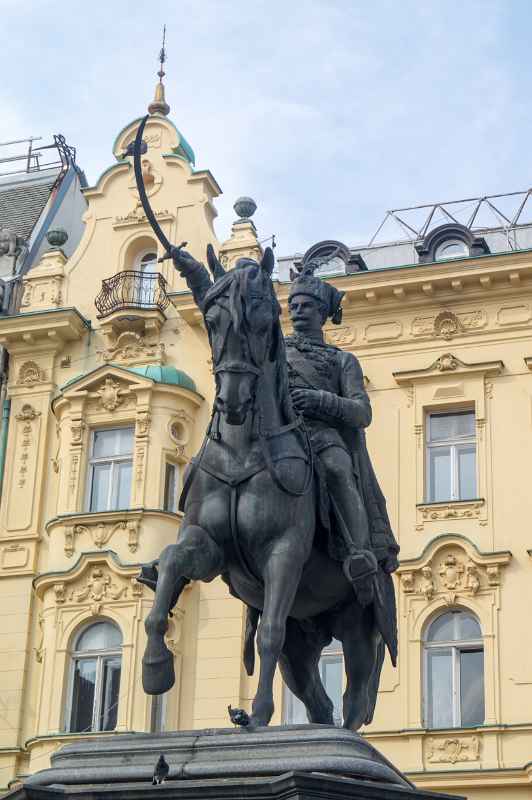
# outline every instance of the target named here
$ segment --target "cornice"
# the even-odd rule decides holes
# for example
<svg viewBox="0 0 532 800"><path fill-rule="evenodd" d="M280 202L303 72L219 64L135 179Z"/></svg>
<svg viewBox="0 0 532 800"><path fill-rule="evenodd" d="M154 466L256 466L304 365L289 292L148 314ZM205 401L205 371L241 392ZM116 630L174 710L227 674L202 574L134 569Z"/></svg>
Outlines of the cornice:
<svg viewBox="0 0 532 800"><path fill-rule="evenodd" d="M451 353L445 353L437 359L429 366L425 368L414 370L392 372L393 376L399 385L408 385L421 380L432 380L443 375L450 374L453 376L479 373L491 377L500 375L504 368L504 363L500 360L484 362L468 363L462 361Z"/></svg>
<svg viewBox="0 0 532 800"><path fill-rule="evenodd" d="M400 304L401 308L438 304L464 299L471 300L475 298L485 300L487 296L504 295L525 289L532 291L532 251L520 251L511 253L495 254L449 262L410 265L357 272L349 275L331 276L327 280L346 293L342 304L347 309L353 306L370 310L393 308ZM276 284L277 295L282 305L286 303L290 286L289 282Z"/></svg>
<svg viewBox="0 0 532 800"><path fill-rule="evenodd" d="M91 328L90 321L84 318L75 307L29 312L0 318L0 345L4 346L10 353L33 353L44 350L49 351L60 351L66 342L81 340L86 332Z"/></svg>
<svg viewBox="0 0 532 800"><path fill-rule="evenodd" d="M450 534L446 533L436 537L426 544L421 554L415 558L401 559L399 569L396 571L400 574L422 565L439 550L444 547L451 545L457 545L469 551L480 564L492 564L507 565L510 561L512 557L511 551L504 551L484 552L479 550L475 543L468 538L459 534Z"/></svg>

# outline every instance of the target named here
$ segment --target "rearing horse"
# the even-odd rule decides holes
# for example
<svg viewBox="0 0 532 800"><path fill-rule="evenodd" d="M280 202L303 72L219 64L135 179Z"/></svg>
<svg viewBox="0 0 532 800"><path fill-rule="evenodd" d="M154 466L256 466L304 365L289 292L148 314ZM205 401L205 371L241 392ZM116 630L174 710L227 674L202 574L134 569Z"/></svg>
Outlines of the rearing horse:
<svg viewBox="0 0 532 800"><path fill-rule="evenodd" d="M169 613L190 580L210 581L221 574L233 593L248 605L248 624L244 660L248 672L253 672L255 628L260 662L258 689L252 704L251 726L268 725L273 713L273 678L278 662L287 686L305 704L310 722L333 724L333 705L322 685L318 666L322 648L335 637L343 642L347 679L344 697L344 725L355 730L372 719L385 646L375 618L373 606L360 607L339 563L331 559L315 539L316 519L312 453L302 420L293 411L288 388L288 377L279 306L272 284L273 254L268 248L260 264L245 258L226 274L210 248L207 259L215 279L212 283L205 268L182 251L174 255L177 268L184 274L205 319L212 353L216 388L213 416L202 448L187 470L182 497L184 516L177 543L165 547L158 562L143 568L141 580L155 589L154 605L145 622L148 639L143 662L143 683L146 693L161 694L174 684L173 656L164 643Z"/></svg>

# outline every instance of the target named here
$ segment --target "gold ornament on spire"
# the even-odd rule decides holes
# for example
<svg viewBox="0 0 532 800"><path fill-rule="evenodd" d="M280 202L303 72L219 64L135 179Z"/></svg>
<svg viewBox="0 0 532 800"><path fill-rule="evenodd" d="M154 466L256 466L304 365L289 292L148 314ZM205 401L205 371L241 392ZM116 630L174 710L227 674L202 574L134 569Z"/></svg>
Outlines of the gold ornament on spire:
<svg viewBox="0 0 532 800"><path fill-rule="evenodd" d="M160 68L157 74L160 77L158 83L156 84L154 98L148 107L149 114L153 114L158 113L167 116L170 111L170 106L166 103L165 96L165 88L163 82L163 78L165 74L163 67L166 60L165 42L166 30L166 25L163 28L163 36L162 45L159 56Z"/></svg>

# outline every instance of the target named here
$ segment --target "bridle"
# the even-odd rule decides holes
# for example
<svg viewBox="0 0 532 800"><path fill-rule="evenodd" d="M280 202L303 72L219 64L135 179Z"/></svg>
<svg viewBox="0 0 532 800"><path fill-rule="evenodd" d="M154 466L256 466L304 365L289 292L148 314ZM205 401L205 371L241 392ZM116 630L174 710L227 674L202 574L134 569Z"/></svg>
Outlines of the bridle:
<svg viewBox="0 0 532 800"><path fill-rule="evenodd" d="M293 421L276 429L268 430L263 430L261 414L259 408L258 435L259 443L268 471L277 487L287 494L298 497L306 495L311 487L314 471L314 460L310 437L302 416L298 415ZM293 490L285 486L277 473L268 445L269 440L290 432L291 431L299 432L303 436L304 442L304 448L307 457L308 467L303 488L299 490ZM236 359L222 360L228 337L226 333L219 356L221 360L218 364L213 364L213 372L215 376L223 372L250 374L261 377L263 373L263 369L250 361ZM219 421L220 412L215 399L207 434L208 438L220 442ZM246 410L246 415L251 411L257 411L256 392L257 382L255 384L252 394L252 401ZM217 304L228 312L227 307L222 303Z"/></svg>

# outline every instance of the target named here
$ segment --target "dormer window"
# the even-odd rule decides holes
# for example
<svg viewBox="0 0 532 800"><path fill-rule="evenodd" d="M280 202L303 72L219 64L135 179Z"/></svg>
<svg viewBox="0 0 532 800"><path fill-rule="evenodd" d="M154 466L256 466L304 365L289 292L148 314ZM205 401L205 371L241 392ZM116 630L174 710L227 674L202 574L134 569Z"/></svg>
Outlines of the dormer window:
<svg viewBox="0 0 532 800"><path fill-rule="evenodd" d="M475 236L468 227L457 223L448 223L433 229L425 235L424 239L416 244L415 248L419 256L419 263L427 263L479 256L489 253L489 248L484 238Z"/></svg>
<svg viewBox="0 0 532 800"><path fill-rule="evenodd" d="M469 249L465 242L455 239L448 239L438 246L435 253L435 260L443 260L467 257L469 254Z"/></svg>

